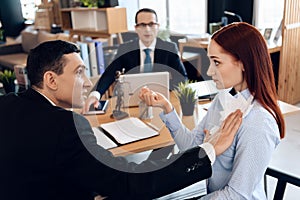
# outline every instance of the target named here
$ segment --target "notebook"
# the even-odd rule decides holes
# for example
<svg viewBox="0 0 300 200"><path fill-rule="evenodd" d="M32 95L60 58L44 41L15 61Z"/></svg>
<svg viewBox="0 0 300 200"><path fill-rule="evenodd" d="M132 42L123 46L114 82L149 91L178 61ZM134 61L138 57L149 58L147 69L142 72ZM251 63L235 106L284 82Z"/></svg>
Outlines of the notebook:
<svg viewBox="0 0 300 200"><path fill-rule="evenodd" d="M124 99L124 107L133 107L138 106L140 101L139 96L139 92L142 87L146 86L152 90L156 92L162 93L165 97L169 99L169 72L153 72L151 73L126 74L122 75L123 77Z"/></svg>
<svg viewBox="0 0 300 200"><path fill-rule="evenodd" d="M101 124L101 126L99 126L114 138L118 144L125 144L147 138L159 135L159 132L155 130L151 127L147 125L142 121L139 118L131 117L129 118L128 118L112 122Z"/></svg>

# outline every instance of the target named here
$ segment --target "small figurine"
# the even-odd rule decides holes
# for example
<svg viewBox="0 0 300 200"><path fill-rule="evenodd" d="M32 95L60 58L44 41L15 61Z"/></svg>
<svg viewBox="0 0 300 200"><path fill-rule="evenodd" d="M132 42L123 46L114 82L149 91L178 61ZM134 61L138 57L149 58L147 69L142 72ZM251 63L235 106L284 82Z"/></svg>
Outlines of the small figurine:
<svg viewBox="0 0 300 200"><path fill-rule="evenodd" d="M115 81L114 94L117 98L116 103L115 110L113 110L113 112L112 117L119 120L120 119L124 119L122 118L128 117L128 113L121 111L121 108L124 107L124 92L122 76L120 76L124 73L119 71L116 71Z"/></svg>

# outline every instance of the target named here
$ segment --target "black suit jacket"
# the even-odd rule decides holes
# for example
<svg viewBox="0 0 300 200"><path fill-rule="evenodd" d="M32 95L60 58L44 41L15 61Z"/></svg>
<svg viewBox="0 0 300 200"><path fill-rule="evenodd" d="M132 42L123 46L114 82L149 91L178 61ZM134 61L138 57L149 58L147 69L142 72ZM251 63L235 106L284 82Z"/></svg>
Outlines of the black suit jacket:
<svg viewBox="0 0 300 200"><path fill-rule="evenodd" d="M122 71L123 67L125 69L125 73L140 73L140 54L139 41L140 40L136 39L120 45L116 56L113 62L106 68L97 85L97 92L98 90L102 96L105 92L114 81L116 71ZM157 38L157 40L154 52L154 57L153 72L157 72L166 71L170 72L170 89L174 88L178 83L187 79L187 74L185 68L182 63L178 54L178 50L176 44L171 42L167 42Z"/></svg>
<svg viewBox="0 0 300 200"><path fill-rule="evenodd" d="M209 159L201 148L192 149L183 154L174 155L170 159L148 160L138 165L134 163L128 163L123 157L115 157L108 151L97 145L93 132L88 122L83 116L52 105L44 97L34 90L30 89L17 95L12 93L6 96L0 96L0 199L10 200L15 199L23 199L27 200L42 199L84 200L93 198L93 194L97 193L110 199L150 199L170 193L203 179L208 178L211 174L211 167ZM201 154L199 159L199 149Z"/></svg>

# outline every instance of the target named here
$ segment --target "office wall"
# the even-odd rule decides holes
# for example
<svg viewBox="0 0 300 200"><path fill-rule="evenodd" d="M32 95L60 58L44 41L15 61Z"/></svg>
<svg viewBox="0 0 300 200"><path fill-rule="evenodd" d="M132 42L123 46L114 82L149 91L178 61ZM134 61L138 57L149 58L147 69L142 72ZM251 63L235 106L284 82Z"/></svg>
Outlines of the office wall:
<svg viewBox="0 0 300 200"><path fill-rule="evenodd" d="M252 24L253 6L253 1L255 0L208 0L208 23L216 22L220 22L222 17L225 16L224 13L225 10L236 13L242 17L243 21L247 22L251 24ZM227 18L228 16L228 23L235 22L233 21L238 21L238 18L226 15Z"/></svg>
<svg viewBox="0 0 300 200"><path fill-rule="evenodd" d="M22 15L22 12L20 0L1 0L0 9L0 19L6 35L7 36L15 37L19 35L21 31L25 28L24 19Z"/></svg>

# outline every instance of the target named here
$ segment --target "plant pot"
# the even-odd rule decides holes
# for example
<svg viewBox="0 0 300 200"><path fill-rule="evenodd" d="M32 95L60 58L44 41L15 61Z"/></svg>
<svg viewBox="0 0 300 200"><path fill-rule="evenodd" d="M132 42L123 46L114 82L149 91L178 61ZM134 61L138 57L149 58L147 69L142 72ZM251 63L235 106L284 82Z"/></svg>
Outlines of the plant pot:
<svg viewBox="0 0 300 200"><path fill-rule="evenodd" d="M195 103L181 103L183 102L180 103L181 107L182 115L185 116L189 116L193 115L195 106Z"/></svg>
<svg viewBox="0 0 300 200"><path fill-rule="evenodd" d="M3 83L3 86L6 94L10 93L11 92L15 92L15 84L14 83L6 84Z"/></svg>

